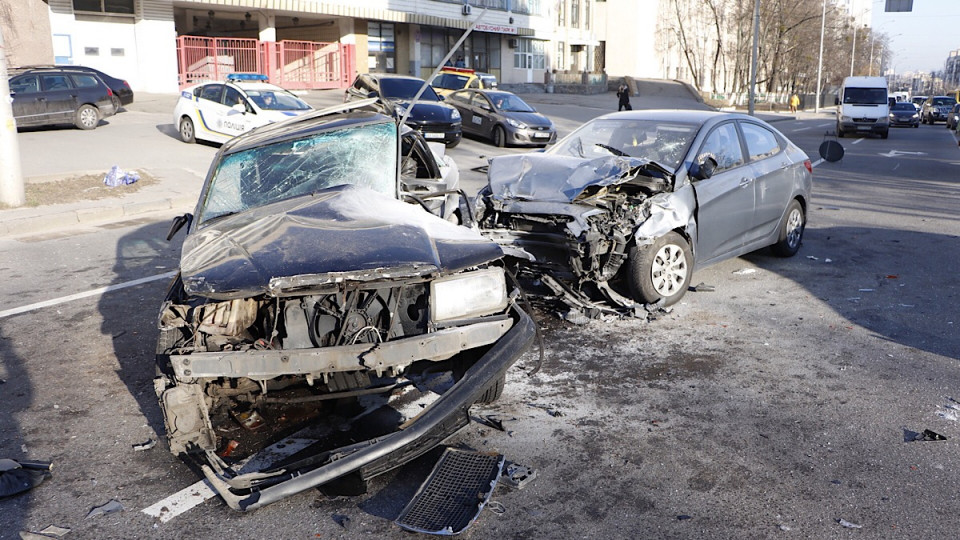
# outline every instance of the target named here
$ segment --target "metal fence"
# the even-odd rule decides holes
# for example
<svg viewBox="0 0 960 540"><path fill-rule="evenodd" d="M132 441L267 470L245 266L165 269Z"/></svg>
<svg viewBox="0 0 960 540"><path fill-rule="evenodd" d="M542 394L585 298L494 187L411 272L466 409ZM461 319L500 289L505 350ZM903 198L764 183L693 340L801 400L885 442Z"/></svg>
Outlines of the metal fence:
<svg viewBox="0 0 960 540"><path fill-rule="evenodd" d="M345 88L351 84L355 68L355 46L338 43L328 43L299 41L262 42L256 39L238 38L217 38L193 36L179 36L177 42L179 84L180 88L208 80L224 80L228 74L238 72L262 73L267 75L272 83L291 89L312 89Z"/></svg>

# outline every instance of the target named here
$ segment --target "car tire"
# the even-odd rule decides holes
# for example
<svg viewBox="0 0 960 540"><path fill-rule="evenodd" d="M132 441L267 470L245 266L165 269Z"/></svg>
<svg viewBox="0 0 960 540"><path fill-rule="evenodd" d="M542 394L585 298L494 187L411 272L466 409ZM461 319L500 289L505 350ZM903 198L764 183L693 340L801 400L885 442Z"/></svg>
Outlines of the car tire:
<svg viewBox="0 0 960 540"><path fill-rule="evenodd" d="M449 149L453 148L457 146L458 146L462 139L460 138L448 143L445 143L445 147Z"/></svg>
<svg viewBox="0 0 960 540"><path fill-rule="evenodd" d="M843 138L844 136L844 132L838 123L836 130L837 136L839 138Z"/></svg>
<svg viewBox="0 0 960 540"><path fill-rule="evenodd" d="M492 137L494 145L501 148L506 146L506 134L504 128L498 125L494 127Z"/></svg>
<svg viewBox="0 0 960 540"><path fill-rule="evenodd" d="M780 257L793 257L798 251L802 242L802 238L806 223L804 210L799 202L795 199L788 205L783 222L780 227L777 243L772 246L773 253Z"/></svg>
<svg viewBox="0 0 960 540"><path fill-rule="evenodd" d="M502 396L505 385L506 374L504 374L483 393L476 403L485 404L494 403Z"/></svg>
<svg viewBox="0 0 960 540"><path fill-rule="evenodd" d="M887 130L884 131L880 133L882 139L887 139L889 134L889 131Z"/></svg>
<svg viewBox="0 0 960 540"><path fill-rule="evenodd" d="M98 125L100 120L100 113L97 108L89 104L84 104L79 107L75 114L75 124L78 129L89 130L95 129Z"/></svg>
<svg viewBox="0 0 960 540"><path fill-rule="evenodd" d="M119 98L115 95L114 94L111 98L114 108L114 114L119 113L122 105Z"/></svg>
<svg viewBox="0 0 960 540"><path fill-rule="evenodd" d="M630 249L628 263L628 283L631 295L635 301L650 304L664 300L664 305L669 306L678 302L686 292L693 274L693 258L688 242L678 233L672 231L655 240L652 245L638 246L634 244Z"/></svg>
<svg viewBox="0 0 960 540"><path fill-rule="evenodd" d="M191 144L196 142L195 133L195 127L191 118L185 115L180 121L178 128L181 140L186 143Z"/></svg>

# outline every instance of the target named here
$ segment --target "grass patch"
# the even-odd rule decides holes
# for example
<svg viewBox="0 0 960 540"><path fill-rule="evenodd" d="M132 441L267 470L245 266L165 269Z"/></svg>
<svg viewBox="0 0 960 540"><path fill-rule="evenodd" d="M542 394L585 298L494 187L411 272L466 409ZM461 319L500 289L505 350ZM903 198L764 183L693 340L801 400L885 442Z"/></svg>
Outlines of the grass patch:
<svg viewBox="0 0 960 540"><path fill-rule="evenodd" d="M132 184L113 187L108 187L103 182L105 174L76 176L54 181L29 183L25 184L25 192L26 206L33 207L82 201L115 198L139 191L144 187L157 184L159 180L143 171L136 171L140 176L140 180Z"/></svg>

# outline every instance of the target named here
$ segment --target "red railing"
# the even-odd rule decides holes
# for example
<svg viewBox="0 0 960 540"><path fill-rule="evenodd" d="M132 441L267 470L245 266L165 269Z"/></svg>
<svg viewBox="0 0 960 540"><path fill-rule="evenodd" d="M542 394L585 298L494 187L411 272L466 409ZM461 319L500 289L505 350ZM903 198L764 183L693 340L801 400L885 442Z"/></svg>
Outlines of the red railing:
<svg viewBox="0 0 960 540"><path fill-rule="evenodd" d="M179 36L177 40L179 82L180 88L208 80L225 80L227 74L237 72L267 73L271 83L290 89L312 89L345 88L351 84L355 68L355 46L338 43L327 43L300 41L262 42L254 39L236 38L214 38L194 36Z"/></svg>

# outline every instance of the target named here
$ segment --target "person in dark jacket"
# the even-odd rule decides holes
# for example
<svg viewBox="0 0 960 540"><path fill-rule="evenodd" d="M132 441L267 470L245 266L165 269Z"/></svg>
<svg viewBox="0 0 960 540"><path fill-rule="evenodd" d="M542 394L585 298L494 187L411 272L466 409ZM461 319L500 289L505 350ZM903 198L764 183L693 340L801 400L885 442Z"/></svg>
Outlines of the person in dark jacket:
<svg viewBox="0 0 960 540"><path fill-rule="evenodd" d="M627 110L632 110L629 97L630 95L630 91L628 85L623 84L618 87L617 95L619 99L619 104L618 111Z"/></svg>

